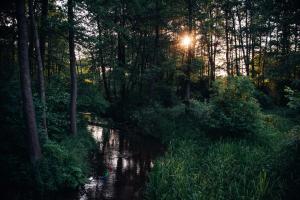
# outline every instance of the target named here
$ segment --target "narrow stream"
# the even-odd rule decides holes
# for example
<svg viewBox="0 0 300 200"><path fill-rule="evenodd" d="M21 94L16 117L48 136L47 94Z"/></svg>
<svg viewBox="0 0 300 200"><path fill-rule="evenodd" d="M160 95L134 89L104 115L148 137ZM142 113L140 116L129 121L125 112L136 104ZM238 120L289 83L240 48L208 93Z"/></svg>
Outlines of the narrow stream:
<svg viewBox="0 0 300 200"><path fill-rule="evenodd" d="M127 200L142 199L142 192L146 183L148 174L154 164L154 160L163 153L163 146L157 141L151 138L125 133L112 129L103 128L99 126L89 125L88 128L99 145L99 155L96 159L103 161L103 165L95 167L94 173L92 177L90 177L88 181L80 191L76 199L85 200L95 199L108 200Z"/></svg>

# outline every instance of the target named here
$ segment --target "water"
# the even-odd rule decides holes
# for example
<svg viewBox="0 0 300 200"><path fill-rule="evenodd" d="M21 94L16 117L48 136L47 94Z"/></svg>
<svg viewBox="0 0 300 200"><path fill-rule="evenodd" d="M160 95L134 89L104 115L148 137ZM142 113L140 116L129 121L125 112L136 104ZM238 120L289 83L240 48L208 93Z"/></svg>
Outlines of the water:
<svg viewBox="0 0 300 200"><path fill-rule="evenodd" d="M94 171L93 176L90 177L88 181L79 192L75 199L85 200L89 199L114 200L129 200L142 199L142 194L147 178L148 173L154 165L154 160L163 153L163 148L158 141L148 137L142 137L137 135L125 134L117 130L111 129L106 129L99 126L89 125L88 128L95 139L98 143L99 149L99 155L93 159L103 161L103 165L96 165Z"/></svg>

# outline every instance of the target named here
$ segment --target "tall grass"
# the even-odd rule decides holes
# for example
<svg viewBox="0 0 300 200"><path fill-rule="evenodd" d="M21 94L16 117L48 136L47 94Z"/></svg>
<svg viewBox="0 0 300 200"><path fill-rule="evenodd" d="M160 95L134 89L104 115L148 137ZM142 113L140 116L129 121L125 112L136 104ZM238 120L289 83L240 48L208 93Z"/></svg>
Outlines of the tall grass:
<svg viewBox="0 0 300 200"><path fill-rule="evenodd" d="M294 161L295 153L290 152L293 148L287 145L294 140L295 136L289 136L286 131L291 128L293 123L286 119L279 116L269 114L262 116L263 121L261 126L256 133L254 137L248 138L221 138L217 139L209 137L202 133L200 129L194 128L190 126L188 118L184 118L177 123L177 127L172 139L169 143L169 148L165 156L161 159L157 161L155 166L150 175L149 181L146 191L145 198L150 200L161 199L165 200L174 199L190 199L205 200L210 199L214 200L229 199L239 200L280 199L284 197L287 187L287 173L282 171Z"/></svg>

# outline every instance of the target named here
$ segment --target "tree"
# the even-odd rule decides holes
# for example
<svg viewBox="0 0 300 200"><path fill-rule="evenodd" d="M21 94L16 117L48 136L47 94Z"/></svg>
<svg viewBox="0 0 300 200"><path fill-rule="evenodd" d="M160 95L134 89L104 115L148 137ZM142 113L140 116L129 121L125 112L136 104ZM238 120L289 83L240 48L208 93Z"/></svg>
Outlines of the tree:
<svg viewBox="0 0 300 200"><path fill-rule="evenodd" d="M103 60L104 60L103 56L103 52L101 44L102 42L102 34L100 22L99 16L97 16L97 20L98 34L99 46L98 50L98 54L100 62L99 62L101 69L102 78L105 92L106 96L109 102L110 101L111 101L110 89L107 82L108 82L107 80L106 73L106 69Z"/></svg>
<svg viewBox="0 0 300 200"><path fill-rule="evenodd" d="M47 136L47 126L46 107L46 103L45 88L44 77L43 72L44 70L40 46L39 36L36 23L34 11L33 0L29 0L29 10L31 25L33 37L33 41L35 49L37 66L38 78L38 91L39 95L42 105L42 127L43 125L45 135Z"/></svg>
<svg viewBox="0 0 300 200"><path fill-rule="evenodd" d="M186 81L186 88L185 99L187 103L188 105L189 103L191 93L190 91L191 83L191 67L193 52L192 47L194 46L191 44L189 45L188 46L187 64ZM188 35L193 38L193 21L192 14L193 16L192 5L192 0L187 0L188 16Z"/></svg>
<svg viewBox="0 0 300 200"><path fill-rule="evenodd" d="M38 135L36 123L36 117L33 102L31 86L31 82L29 65L28 48L28 30L26 18L25 13L25 2L22 0L16 0L16 12L18 24L18 54L20 69L21 88L23 105L23 113L25 121L27 132L27 137L31 161L35 166L36 162L42 157L41 150Z"/></svg>
<svg viewBox="0 0 300 200"><path fill-rule="evenodd" d="M41 34L42 32L40 39L40 48L41 56L43 64L44 67L45 65L45 52L46 42L48 22L47 23L48 15L48 0L42 0L41 13Z"/></svg>
<svg viewBox="0 0 300 200"><path fill-rule="evenodd" d="M74 33L74 11L73 13L74 1L72 0L68 0L67 7L68 5L68 19L69 43L69 53L70 69L71 85L71 89L70 94L71 92L70 105L70 128L72 136L77 134L77 123L76 119L77 107L77 85L76 64L75 50Z"/></svg>
<svg viewBox="0 0 300 200"><path fill-rule="evenodd" d="M121 90L120 88L121 93L121 97L124 101L126 93L126 79L125 75L126 63L126 56L125 39L123 31L125 24L125 2L121 0L121 6L118 11L121 14L118 16L119 20L119 29L122 29L117 32L118 48L117 46L118 51L117 52L118 64L121 69L122 73L121 80Z"/></svg>

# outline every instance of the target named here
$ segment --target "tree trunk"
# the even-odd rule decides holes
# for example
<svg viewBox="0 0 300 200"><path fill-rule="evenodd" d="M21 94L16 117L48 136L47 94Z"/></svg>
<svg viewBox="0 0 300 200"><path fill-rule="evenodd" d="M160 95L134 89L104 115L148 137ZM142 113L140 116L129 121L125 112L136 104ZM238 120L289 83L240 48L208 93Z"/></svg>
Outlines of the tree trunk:
<svg viewBox="0 0 300 200"><path fill-rule="evenodd" d="M239 25L239 32L240 30L239 37L240 43L242 51L242 56L243 54L244 61L246 68L246 73L248 77L249 75L249 67L246 52L245 54L245 49L243 41L243 35L242 31L241 18L238 10L237 13Z"/></svg>
<svg viewBox="0 0 300 200"><path fill-rule="evenodd" d="M48 0L42 0L41 11L41 33L42 33L40 37L40 47L41 57L43 65L44 67L45 65L45 50L47 34L48 22L47 23L48 13Z"/></svg>
<svg viewBox="0 0 300 200"><path fill-rule="evenodd" d="M76 108L77 100L77 85L76 66L75 50L74 33L74 15L73 10L74 4L73 0L68 0L68 13L69 33L69 54L70 66L71 86L71 90L70 109L70 128L72 136L77 134L77 123L76 119L77 107Z"/></svg>
<svg viewBox="0 0 300 200"><path fill-rule="evenodd" d="M250 23L249 34L250 32L249 41L251 38L251 78L254 79L256 75L255 68L255 61L254 63L255 55L256 35L254 26L253 17L254 13L253 15L254 10L252 9L254 9L251 0L250 3L250 9L249 7L250 13ZM249 59L250 57L250 43L249 45Z"/></svg>
<svg viewBox="0 0 300 200"><path fill-rule="evenodd" d="M238 50L237 44L237 40L236 27L235 18L233 13L232 17L233 25L234 39L235 55L235 61L236 75L238 76L240 75L240 71L238 61L238 54L237 50Z"/></svg>
<svg viewBox="0 0 300 200"><path fill-rule="evenodd" d="M125 98L126 92L126 79L125 75L126 61L125 47L124 40L124 36L121 30L118 33L118 57L118 64L121 69L122 69L121 84L121 90L120 88L121 97L124 101ZM122 5L121 11L120 21L120 25L123 29L125 25L124 12L124 5ZM124 2L121 3L124 4Z"/></svg>
<svg viewBox="0 0 300 200"><path fill-rule="evenodd" d="M256 73L255 70L255 61L254 63L255 55L255 36L253 35L250 37L252 38L251 41L252 39L251 46L251 50L252 48L251 53L252 53L251 58L252 58L251 61L251 76L254 80L256 74L254 73Z"/></svg>
<svg viewBox="0 0 300 200"><path fill-rule="evenodd" d="M29 11L31 24L33 37L33 41L35 49L37 66L38 78L37 76L38 87L38 91L39 95L42 105L42 125L44 129L44 133L47 138L47 125L46 110L46 106L45 87L43 71L43 66L40 48L39 36L38 34L37 25L35 19L34 13L33 0L29 0Z"/></svg>
<svg viewBox="0 0 300 200"><path fill-rule="evenodd" d="M245 62L246 72L247 76L250 76L250 59L249 59L250 57L249 38L250 40L249 35L249 27L248 20L249 22L248 17L248 0L246 0L246 6L245 11L246 15L245 18L245 35L246 33L245 37L246 41L245 40L246 49Z"/></svg>
<svg viewBox="0 0 300 200"><path fill-rule="evenodd" d="M227 75L229 76L231 75L230 70L231 70L230 68L229 53L229 29L228 25L229 27L228 22L229 21L228 17L229 19L228 14L229 16L228 11L228 10L226 7L225 14L225 32L226 48L226 67Z"/></svg>
<svg viewBox="0 0 300 200"><path fill-rule="evenodd" d="M155 3L155 31L154 48L154 57L153 62L156 67L159 63L159 58L160 54L159 53L160 49L159 48L160 32L160 5L159 0L156 0Z"/></svg>
<svg viewBox="0 0 300 200"><path fill-rule="evenodd" d="M25 14L25 1L21 0L16 0L16 13L18 24L18 53L20 69L21 89L22 93L23 109L23 113L26 125L27 131L27 137L28 143L31 162L35 165L37 161L41 158L41 150L38 135L36 123L36 118L33 101L32 95L30 73L29 65L28 48L28 31L27 22Z"/></svg>
<svg viewBox="0 0 300 200"><path fill-rule="evenodd" d="M190 81L191 71L192 51L192 45L191 43L188 47L187 64L186 80L186 84L185 99L186 103L189 104L190 98L190 89L191 85ZM189 37L193 37L193 33L192 32L193 28L192 19L192 0L188 0L188 33Z"/></svg>
<svg viewBox="0 0 300 200"><path fill-rule="evenodd" d="M106 96L109 102L111 101L110 88L108 86L107 82L106 71L103 60L103 55L102 46L100 46L101 42L102 42L101 37L101 31L100 20L98 16L97 19L98 35L98 39L99 45L98 54L100 62L99 62L101 69L102 76L104 88Z"/></svg>
<svg viewBox="0 0 300 200"><path fill-rule="evenodd" d="M259 39L259 47L258 62L258 68L261 69L263 69L261 67L262 53L262 34L260 34ZM261 76L258 80L258 85L262 84L261 83Z"/></svg>

